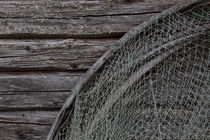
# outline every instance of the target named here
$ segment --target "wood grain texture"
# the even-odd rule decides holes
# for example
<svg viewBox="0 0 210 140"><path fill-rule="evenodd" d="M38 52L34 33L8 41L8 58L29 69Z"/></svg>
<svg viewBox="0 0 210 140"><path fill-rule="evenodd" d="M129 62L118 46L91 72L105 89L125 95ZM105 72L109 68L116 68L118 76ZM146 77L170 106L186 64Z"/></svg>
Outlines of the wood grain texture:
<svg viewBox="0 0 210 140"><path fill-rule="evenodd" d="M47 72L49 73L42 72L38 73L28 72L11 72L9 73L0 73L0 95L4 93L11 92L37 92L41 91L44 92L49 91L58 92L65 91L69 92L74 87L76 83L83 74L84 73L78 73L58 72Z"/></svg>
<svg viewBox="0 0 210 140"><path fill-rule="evenodd" d="M150 18L151 16L164 10L183 0L170 0L172 1L164 0L158 1L154 0L146 1L123 1L121 0L107 1L45 1L0 1L0 36L6 38L24 38L28 37L35 38L66 38L70 37L89 38L93 37L96 38L100 38L114 36L121 36L130 29L136 25L142 23L146 19Z"/></svg>
<svg viewBox="0 0 210 140"><path fill-rule="evenodd" d="M25 124L42 125L46 125L51 126L58 112L59 111L8 111L6 112L0 112L0 123L4 123L19 124Z"/></svg>
<svg viewBox="0 0 210 140"><path fill-rule="evenodd" d="M46 136L55 117L56 117L57 111L14 111L10 112L0 112L0 132L1 140L45 140L46 138Z"/></svg>
<svg viewBox="0 0 210 140"><path fill-rule="evenodd" d="M6 111L25 110L59 110L62 106L66 99L70 94L70 92L28 92L30 93L24 92L25 93L17 92L13 92L13 94L8 94L0 95L0 111Z"/></svg>
<svg viewBox="0 0 210 140"><path fill-rule="evenodd" d="M39 70L44 71L42 70L49 71L63 71L72 70L76 71L81 70L87 70L90 66L94 64L97 59L107 50L110 45L117 41L114 39L99 39L95 40L89 39L67 39L65 40L0 40L0 71L18 71Z"/></svg>
<svg viewBox="0 0 210 140"><path fill-rule="evenodd" d="M0 123L0 132L1 140L44 140L46 139L46 135L48 132L50 128L50 126L42 125L24 124L16 124Z"/></svg>

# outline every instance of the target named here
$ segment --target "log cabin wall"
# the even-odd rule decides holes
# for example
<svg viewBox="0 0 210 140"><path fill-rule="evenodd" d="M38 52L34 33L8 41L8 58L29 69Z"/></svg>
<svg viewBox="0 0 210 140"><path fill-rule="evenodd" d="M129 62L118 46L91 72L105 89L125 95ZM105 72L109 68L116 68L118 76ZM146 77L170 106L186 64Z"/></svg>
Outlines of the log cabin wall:
<svg viewBox="0 0 210 140"><path fill-rule="evenodd" d="M128 30L154 15L183 0L89 0L56 0L0 0L0 140L42 140L46 139L49 130L59 110L62 106L65 100L76 83L87 70L107 49L110 45L114 43L128 31Z"/></svg>

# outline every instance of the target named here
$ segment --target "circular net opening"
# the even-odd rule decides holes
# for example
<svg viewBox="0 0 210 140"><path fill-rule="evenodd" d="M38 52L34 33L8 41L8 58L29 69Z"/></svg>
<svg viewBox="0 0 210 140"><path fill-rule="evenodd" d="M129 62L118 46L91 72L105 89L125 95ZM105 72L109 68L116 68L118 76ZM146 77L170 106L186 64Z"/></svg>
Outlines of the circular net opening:
<svg viewBox="0 0 210 140"><path fill-rule="evenodd" d="M178 5L150 19L150 21L139 26L133 29L112 47L118 49L105 64L95 74L92 79L80 93L76 97L74 107L67 118L57 132L57 139L62 140L127 140L150 139L206 139L210 138L209 131L209 116L210 72L210 34L209 30L210 24L210 3L206 1L198 5L194 5L179 12L173 12L180 6Z"/></svg>

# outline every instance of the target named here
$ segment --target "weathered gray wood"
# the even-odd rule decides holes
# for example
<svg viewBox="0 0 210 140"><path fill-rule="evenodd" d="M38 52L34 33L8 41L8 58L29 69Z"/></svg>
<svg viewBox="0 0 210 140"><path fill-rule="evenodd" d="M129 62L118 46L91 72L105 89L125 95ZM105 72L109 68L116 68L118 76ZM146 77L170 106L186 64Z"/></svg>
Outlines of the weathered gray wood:
<svg viewBox="0 0 210 140"><path fill-rule="evenodd" d="M7 92L14 92L23 91L27 92L44 91L54 91L52 92L58 91L56 92L63 91L71 91L71 90L75 85L76 83L83 74L83 73L58 72L47 72L49 73L41 72L34 73L30 72L23 72L25 73L19 72L12 72L8 73L0 73L0 95L3 94L7 94ZM32 95L36 95L35 93Z"/></svg>
<svg viewBox="0 0 210 140"><path fill-rule="evenodd" d="M59 111L11 111L7 112L0 112L0 123L20 124L26 124L43 125L47 125L51 126L58 112Z"/></svg>
<svg viewBox="0 0 210 140"><path fill-rule="evenodd" d="M126 32L133 27L141 23L146 19L150 17L155 14L151 14L131 15L107 16L95 17L86 17L75 19L42 19L20 18L4 18L0 19L0 37L3 38L70 38L68 37L77 38L95 38L116 37L120 37Z"/></svg>
<svg viewBox="0 0 210 140"><path fill-rule="evenodd" d="M171 0L173 1L163 0L159 1L153 0L148 1L150 2L134 1L127 2L121 1L61 1L63 2L54 1L0 1L0 36L8 38L16 37L21 38L25 37L38 38L48 38L52 37L61 38L71 37L90 38L90 37L99 38L110 36L121 36L130 29L134 26L141 23L156 13L160 12L164 10L182 0Z"/></svg>
<svg viewBox="0 0 210 140"><path fill-rule="evenodd" d="M6 0L8 1L0 1L1 7L0 12L1 10L1 14L0 17L6 17L4 18L13 17L32 18L36 19L37 18L61 18L59 19L64 18L71 19L72 17L77 18L77 17L98 16L127 15L146 13L159 12L165 9L165 8L183 0L170 0L172 1L164 0L146 0L142 1L133 0L135 1L117 0L99 0L101 1L95 0L88 1L80 0L75 1L77 0L58 1L54 0L55 1L49 0L26 1L14 0L10 1Z"/></svg>
<svg viewBox="0 0 210 140"><path fill-rule="evenodd" d="M13 94L6 94L0 95L0 111L5 111L24 110L59 110L62 106L66 99L70 94L70 90L69 92L29 92L13 92Z"/></svg>
<svg viewBox="0 0 210 140"><path fill-rule="evenodd" d="M3 140L45 140L48 132L50 128L50 126L42 125L23 124L16 124L0 123L0 139Z"/></svg>
<svg viewBox="0 0 210 140"><path fill-rule="evenodd" d="M60 70L64 71L69 70L87 70L90 66L94 64L97 59L107 50L109 45L114 43L117 39L100 39L96 40L86 39L81 40L77 39L68 39L66 40L0 40L0 71L15 71L38 70L46 70L50 71L54 70L55 71Z"/></svg>
<svg viewBox="0 0 210 140"><path fill-rule="evenodd" d="M7 112L0 112L0 139L3 140L32 140L37 139L42 140L46 139L46 137L50 127L56 116L58 111L11 111Z"/></svg>

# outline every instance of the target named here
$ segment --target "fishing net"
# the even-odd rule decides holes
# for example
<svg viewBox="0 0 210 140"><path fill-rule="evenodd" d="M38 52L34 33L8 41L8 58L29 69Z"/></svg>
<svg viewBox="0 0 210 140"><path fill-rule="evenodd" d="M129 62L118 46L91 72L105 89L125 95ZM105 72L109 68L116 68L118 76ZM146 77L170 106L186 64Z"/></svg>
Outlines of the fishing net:
<svg viewBox="0 0 210 140"><path fill-rule="evenodd" d="M136 27L127 33L124 37L111 47L113 54L99 70L94 74L92 78L82 90L77 95L73 107L56 134L56 139L63 140L128 140L151 139L210 139L209 126L210 116L209 118L210 72L210 4L208 0L196 2L182 9L182 3L175 6L153 17L148 21Z"/></svg>

